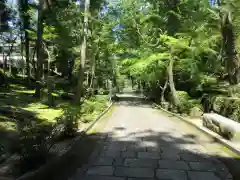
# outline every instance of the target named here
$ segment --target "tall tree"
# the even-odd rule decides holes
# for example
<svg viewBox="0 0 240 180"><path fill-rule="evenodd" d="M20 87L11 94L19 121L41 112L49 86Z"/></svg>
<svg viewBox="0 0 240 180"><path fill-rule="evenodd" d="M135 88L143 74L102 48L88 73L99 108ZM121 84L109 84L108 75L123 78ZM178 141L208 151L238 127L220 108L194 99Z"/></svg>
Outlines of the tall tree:
<svg viewBox="0 0 240 180"><path fill-rule="evenodd" d="M22 23L22 29L24 32L24 36L25 50L26 66L26 70L28 81L29 84L30 82L30 63L29 42L29 28L30 22L29 9L29 5L28 0L19 0L20 12Z"/></svg>
<svg viewBox="0 0 240 180"><path fill-rule="evenodd" d="M42 80L43 72L43 41L42 43L43 37L43 16L44 0L39 0L38 11L37 29L37 33L36 48L37 61L36 78L36 85L35 96L38 98L40 98L40 93Z"/></svg>
<svg viewBox="0 0 240 180"><path fill-rule="evenodd" d="M10 13L8 7L7 9L6 0L0 0L0 32L1 32L5 31L8 27L9 13Z"/></svg>
<svg viewBox="0 0 240 180"><path fill-rule="evenodd" d="M234 15L234 11L238 12L240 7L240 3L235 1L236 0L226 2L218 0L218 4L221 8L220 17L222 22L221 25L221 30L223 47L224 53L226 60L226 68L228 75L229 83L232 84L236 84L240 83L240 59L237 51L236 40L236 33L233 22Z"/></svg>
<svg viewBox="0 0 240 180"><path fill-rule="evenodd" d="M88 28L88 24L89 16L90 10L89 12L90 4L90 0L85 0L84 21L83 33L83 37L81 47L81 61L78 70L78 81L75 96L75 103L79 103L83 94L84 89L83 88L84 76L85 66L87 50L87 46Z"/></svg>

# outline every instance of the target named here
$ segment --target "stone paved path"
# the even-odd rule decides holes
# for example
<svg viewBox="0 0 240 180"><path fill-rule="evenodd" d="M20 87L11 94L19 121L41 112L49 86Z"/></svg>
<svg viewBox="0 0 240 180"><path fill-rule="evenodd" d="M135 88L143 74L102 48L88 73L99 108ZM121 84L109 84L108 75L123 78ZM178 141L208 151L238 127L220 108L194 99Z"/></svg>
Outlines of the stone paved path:
<svg viewBox="0 0 240 180"><path fill-rule="evenodd" d="M216 158L204 148L204 144L208 143L211 144L211 142L205 142L195 138L194 134L189 133L189 131L177 121L171 119L166 115L161 113L147 105L137 104L133 103L121 102L118 105L112 117L109 121L105 130L109 134L107 139L104 143L104 145L98 158L97 157L83 176L76 179L93 180L231 180L232 178L224 164Z"/></svg>

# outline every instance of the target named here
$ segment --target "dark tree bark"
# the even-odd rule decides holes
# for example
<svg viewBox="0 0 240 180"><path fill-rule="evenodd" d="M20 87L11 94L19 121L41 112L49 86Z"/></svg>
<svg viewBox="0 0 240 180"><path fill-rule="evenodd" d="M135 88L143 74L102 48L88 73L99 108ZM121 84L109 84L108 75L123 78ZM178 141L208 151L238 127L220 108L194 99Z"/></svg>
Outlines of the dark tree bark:
<svg viewBox="0 0 240 180"><path fill-rule="evenodd" d="M83 34L83 38L81 48L81 60L78 71L78 82L75 95L75 103L80 103L81 98L83 95L83 91L84 91L83 87L84 77L85 67L86 57L87 45L88 27L88 17L90 5L90 0L85 0L85 8L84 23Z"/></svg>
<svg viewBox="0 0 240 180"><path fill-rule="evenodd" d="M42 43L43 29L43 7L44 3L43 0L41 0L39 1L38 12L38 19L37 36L36 47L37 61L36 78L36 85L35 96L38 98L40 98L41 83L42 79L43 69L43 47Z"/></svg>
<svg viewBox="0 0 240 180"><path fill-rule="evenodd" d="M232 16L231 12L230 12L223 14L222 31L223 49L225 53L226 59L226 68L228 75L229 83L232 84L238 84L240 81L240 59L237 52L236 45L236 38L234 34L234 28L232 22Z"/></svg>
<svg viewBox="0 0 240 180"><path fill-rule="evenodd" d="M26 66L26 72L28 80L29 85L30 83L30 75L31 77L30 70L30 59L29 55L30 57L29 48L29 36L28 29L29 31L30 18L28 14L29 8L28 0L20 0L20 9L22 21L24 34L25 38L25 50Z"/></svg>

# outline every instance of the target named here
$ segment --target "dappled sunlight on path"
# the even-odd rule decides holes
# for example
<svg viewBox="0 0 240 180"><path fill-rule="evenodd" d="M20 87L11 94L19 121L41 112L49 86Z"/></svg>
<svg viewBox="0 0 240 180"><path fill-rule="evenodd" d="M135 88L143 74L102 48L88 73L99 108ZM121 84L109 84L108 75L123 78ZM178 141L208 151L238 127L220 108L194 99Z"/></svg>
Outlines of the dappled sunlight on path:
<svg viewBox="0 0 240 180"><path fill-rule="evenodd" d="M141 101L131 101L122 101L117 103L117 107L107 125L104 133L108 135L101 147L98 148L97 155L90 161L88 166L84 172L77 175L72 179L99 180L153 180L157 179L162 180L231 180L232 176L222 161L232 158L220 150L218 145L213 140L188 126L182 122L152 108L150 104L145 104Z"/></svg>

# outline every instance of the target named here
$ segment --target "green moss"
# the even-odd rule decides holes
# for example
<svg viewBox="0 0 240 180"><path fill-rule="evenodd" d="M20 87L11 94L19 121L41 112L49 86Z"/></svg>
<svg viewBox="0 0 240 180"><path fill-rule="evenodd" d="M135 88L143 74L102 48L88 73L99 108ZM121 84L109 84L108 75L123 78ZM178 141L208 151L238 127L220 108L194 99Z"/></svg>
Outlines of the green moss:
<svg viewBox="0 0 240 180"><path fill-rule="evenodd" d="M212 103L213 103L213 110L217 113L229 118L238 122L240 122L240 98L234 97L216 96L218 97L215 97Z"/></svg>
<svg viewBox="0 0 240 180"><path fill-rule="evenodd" d="M63 109L59 108L52 108L39 102L35 103L32 103L26 106L28 107L22 109L35 113L39 119L44 119L50 122L55 122L57 118L61 116L62 114L63 116Z"/></svg>
<svg viewBox="0 0 240 180"><path fill-rule="evenodd" d="M0 125L1 129L5 130L6 131L16 131L16 122L9 118L4 116L0 116Z"/></svg>
<svg viewBox="0 0 240 180"><path fill-rule="evenodd" d="M224 146L223 147L222 145L221 150L228 154L232 157L236 159L240 159L240 155L239 155L235 153L231 150L228 148Z"/></svg>
<svg viewBox="0 0 240 180"><path fill-rule="evenodd" d="M196 107L201 108L200 101L195 99L191 99L191 98L188 94L187 92L183 91L177 91L177 93L180 103L181 107L180 109L180 113L182 113L189 114L191 109L194 107Z"/></svg>

